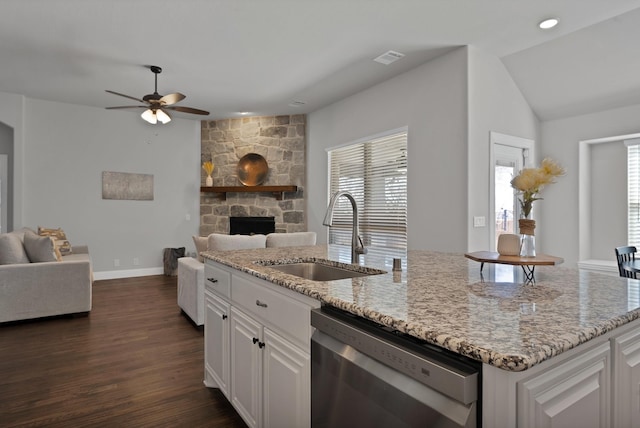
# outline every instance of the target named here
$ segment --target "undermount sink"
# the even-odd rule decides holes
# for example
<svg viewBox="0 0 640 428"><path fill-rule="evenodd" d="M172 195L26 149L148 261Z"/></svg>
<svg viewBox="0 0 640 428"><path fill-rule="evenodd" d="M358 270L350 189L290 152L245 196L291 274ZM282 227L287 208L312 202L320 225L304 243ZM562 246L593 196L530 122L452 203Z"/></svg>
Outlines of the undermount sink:
<svg viewBox="0 0 640 428"><path fill-rule="evenodd" d="M381 274L386 273L385 271L381 270L348 265L336 266L316 261L301 261L284 264L268 264L269 267L280 271L284 273L315 281L330 281L351 278Z"/></svg>

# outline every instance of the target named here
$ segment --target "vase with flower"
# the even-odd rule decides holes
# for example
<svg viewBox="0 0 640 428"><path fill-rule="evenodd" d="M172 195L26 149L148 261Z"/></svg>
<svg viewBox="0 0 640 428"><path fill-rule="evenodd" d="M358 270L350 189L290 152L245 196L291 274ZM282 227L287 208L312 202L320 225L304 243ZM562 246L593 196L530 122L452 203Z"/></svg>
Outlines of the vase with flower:
<svg viewBox="0 0 640 428"><path fill-rule="evenodd" d="M555 183L555 178L565 174L565 170L557 163L549 158L545 158L542 162L540 168L525 168L515 177L511 181L511 185L520 195L519 200L522 217L519 221L519 226L521 237L520 256L525 257L535 257L535 237L534 232L536 225L531 215L533 202L542 199L538 196L540 192L546 185Z"/></svg>
<svg viewBox="0 0 640 428"><path fill-rule="evenodd" d="M206 173L207 175L205 182L205 186L209 187L213 186L213 184L212 173L214 169L214 165L211 161L207 161L203 163L202 167Z"/></svg>

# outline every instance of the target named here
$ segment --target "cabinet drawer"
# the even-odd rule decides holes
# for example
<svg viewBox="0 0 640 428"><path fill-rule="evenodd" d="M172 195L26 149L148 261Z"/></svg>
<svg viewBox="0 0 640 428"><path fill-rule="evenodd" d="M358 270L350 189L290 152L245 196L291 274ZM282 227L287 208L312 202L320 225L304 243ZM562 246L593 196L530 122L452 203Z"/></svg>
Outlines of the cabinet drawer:
<svg viewBox="0 0 640 428"><path fill-rule="evenodd" d="M304 304L243 277L235 275L233 277L232 301L244 307L252 314L264 321L266 325L270 325L291 338L296 340L304 346L305 351L309 347L310 329L310 307Z"/></svg>
<svg viewBox="0 0 640 428"><path fill-rule="evenodd" d="M208 261L205 265L205 270L204 272L205 276L204 280L205 284L205 288L225 297L230 298L231 273L214 266L212 266Z"/></svg>

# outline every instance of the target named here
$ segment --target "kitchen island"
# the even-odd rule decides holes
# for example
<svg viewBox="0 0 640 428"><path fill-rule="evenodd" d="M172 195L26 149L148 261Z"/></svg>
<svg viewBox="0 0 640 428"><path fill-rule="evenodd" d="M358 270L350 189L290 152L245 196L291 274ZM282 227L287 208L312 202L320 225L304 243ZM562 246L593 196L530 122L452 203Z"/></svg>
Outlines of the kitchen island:
<svg viewBox="0 0 640 428"><path fill-rule="evenodd" d="M459 254L411 250L403 260L403 271L392 272L392 256L364 255L361 266L385 271L387 273L332 281L312 281L286 274L272 268L270 264L305 260L324 259L342 263L350 263L350 248L320 245L314 247L280 248L203 253L209 265L240 272L302 295L314 302L330 305L384 325L483 363L483 391L482 412L483 426L533 426L575 418L572 426L628 426L627 422L640 423L638 388L640 369L633 360L640 355L640 320L640 281L597 274L564 267L539 267L535 284L524 284L521 269L507 266L491 266L481 274L479 264Z"/></svg>

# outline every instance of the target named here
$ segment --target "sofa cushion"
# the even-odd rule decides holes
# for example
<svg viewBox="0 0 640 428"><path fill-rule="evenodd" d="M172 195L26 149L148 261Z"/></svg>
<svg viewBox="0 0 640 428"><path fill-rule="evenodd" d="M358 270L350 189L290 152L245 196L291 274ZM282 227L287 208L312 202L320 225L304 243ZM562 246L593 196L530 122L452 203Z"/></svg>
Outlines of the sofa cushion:
<svg viewBox="0 0 640 428"><path fill-rule="evenodd" d="M229 235L213 233L208 236L208 250L217 251L245 249L264 248L266 247L266 235L261 234L249 235Z"/></svg>
<svg viewBox="0 0 640 428"><path fill-rule="evenodd" d="M204 261L203 257L199 254L202 252L207 251L208 247L208 237L202 237L194 235L193 239L196 249L197 256L197 260L203 263Z"/></svg>
<svg viewBox="0 0 640 428"><path fill-rule="evenodd" d="M39 226L38 229L38 235L43 236L49 236L53 238L57 249L62 256L64 256L72 253L72 248L70 243L67 239L65 232L60 228L55 229L51 228L46 228Z"/></svg>
<svg viewBox="0 0 640 428"><path fill-rule="evenodd" d="M23 233L13 233L0 234L0 265L9 264L29 263L30 261L23 245L22 239Z"/></svg>
<svg viewBox="0 0 640 428"><path fill-rule="evenodd" d="M24 248L29 258L32 263L60 261L59 260L56 250L55 242L53 238L49 236L39 236L32 233L25 233L24 238Z"/></svg>
<svg viewBox="0 0 640 428"><path fill-rule="evenodd" d="M266 247L283 247L300 246L315 245L317 236L316 232L293 232L289 233L271 233L266 236Z"/></svg>

